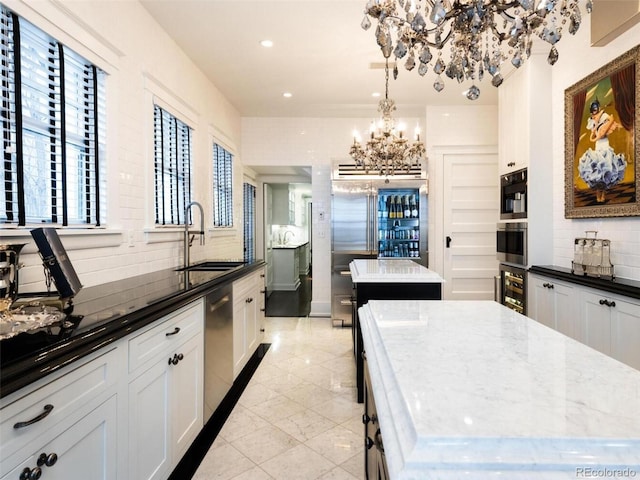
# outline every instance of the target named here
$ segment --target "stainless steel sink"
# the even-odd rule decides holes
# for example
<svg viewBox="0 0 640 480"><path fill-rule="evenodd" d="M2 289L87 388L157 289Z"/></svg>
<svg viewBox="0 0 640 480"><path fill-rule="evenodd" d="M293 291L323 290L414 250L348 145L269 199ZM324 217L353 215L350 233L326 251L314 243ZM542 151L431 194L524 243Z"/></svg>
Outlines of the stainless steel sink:
<svg viewBox="0 0 640 480"><path fill-rule="evenodd" d="M181 271L214 271L223 272L232 270L244 266L246 262L237 262L229 261L231 262L221 261L209 261L195 264L185 268L183 267L176 270Z"/></svg>

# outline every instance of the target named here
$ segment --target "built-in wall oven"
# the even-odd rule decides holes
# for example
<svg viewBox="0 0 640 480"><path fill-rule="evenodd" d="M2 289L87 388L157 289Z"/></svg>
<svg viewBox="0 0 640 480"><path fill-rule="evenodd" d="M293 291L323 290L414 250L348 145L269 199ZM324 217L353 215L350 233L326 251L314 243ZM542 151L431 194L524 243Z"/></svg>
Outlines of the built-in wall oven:
<svg viewBox="0 0 640 480"><path fill-rule="evenodd" d="M496 243L497 249L497 259L501 262L509 263L523 266L527 266L527 223L522 222L497 223Z"/></svg>
<svg viewBox="0 0 640 480"><path fill-rule="evenodd" d="M497 259L501 262L499 266L499 274L496 278L495 293L495 300L504 305L526 316L527 308L526 304L527 292L527 276L526 269L528 264L527 251L527 222L505 222L497 224L496 242L497 248Z"/></svg>

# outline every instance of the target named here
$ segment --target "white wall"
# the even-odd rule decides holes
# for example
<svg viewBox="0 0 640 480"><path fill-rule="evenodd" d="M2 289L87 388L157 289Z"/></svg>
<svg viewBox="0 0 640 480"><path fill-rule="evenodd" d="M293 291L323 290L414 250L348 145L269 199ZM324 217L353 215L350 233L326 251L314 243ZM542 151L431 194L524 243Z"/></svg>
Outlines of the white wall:
<svg viewBox="0 0 640 480"><path fill-rule="evenodd" d="M554 180L551 193L554 199L553 230L553 264L560 266L570 268L573 257L573 248L574 238L584 236L586 230L598 230L598 238L611 239L612 261L617 276L640 280L640 217L581 219L564 219L564 90L568 88L618 56L639 44L640 34L640 23L604 47L589 47L589 16L585 16L583 24L575 37L565 33L558 47L560 58L552 69L552 141Z"/></svg>
<svg viewBox="0 0 640 480"><path fill-rule="evenodd" d="M84 2L33 0L26 2L11 0L6 5L99 66L109 74L107 89L108 127L107 159L108 179L108 219L104 228L85 233L78 230L60 232L62 240L84 287L180 265L183 257L181 230L173 228L158 229L154 225L153 159L152 146L153 102L156 100L194 128L193 156L195 168L193 198L205 206L205 228L212 226L211 159L211 146L213 139L236 155L237 164L234 173L234 196L235 224L240 225L242 210L242 173L240 151L240 118L238 113L137 2L90 1ZM4 229L0 232L0 240L29 243L19 260L26 265L20 272L20 292L44 290L43 270L28 230ZM205 247L200 247L194 242L191 259L242 257L242 227L222 236L209 230ZM195 221L199 222L198 214L194 213Z"/></svg>

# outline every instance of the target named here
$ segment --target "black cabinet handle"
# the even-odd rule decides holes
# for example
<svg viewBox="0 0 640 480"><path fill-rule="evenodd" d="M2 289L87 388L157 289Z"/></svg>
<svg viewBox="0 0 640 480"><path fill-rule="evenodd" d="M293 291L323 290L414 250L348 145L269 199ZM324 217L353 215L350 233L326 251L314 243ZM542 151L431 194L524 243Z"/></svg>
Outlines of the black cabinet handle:
<svg viewBox="0 0 640 480"><path fill-rule="evenodd" d="M38 468L39 467L43 466L41 465L45 465L48 467L52 467L57 462L58 458L56 453L52 453L48 455L45 453L41 453L37 461Z"/></svg>
<svg viewBox="0 0 640 480"><path fill-rule="evenodd" d="M22 422L17 422L12 428L17 429L23 428L38 422L42 420L49 415L54 408L54 406L50 404L44 405L44 412L30 420Z"/></svg>
<svg viewBox="0 0 640 480"><path fill-rule="evenodd" d="M450 246L452 242L452 238L450 236L446 236L446 248L450 248Z"/></svg>
<svg viewBox="0 0 640 480"><path fill-rule="evenodd" d="M616 306L615 301L609 301L605 299L600 299L599 302L600 305L604 305L608 307L614 307Z"/></svg>
<svg viewBox="0 0 640 480"><path fill-rule="evenodd" d="M248 298L244 301L247 303L252 303L254 299L251 297Z"/></svg>
<svg viewBox="0 0 640 480"><path fill-rule="evenodd" d="M382 453L384 453L384 449L382 439L381 430L379 429L378 428L375 434L375 444L377 449Z"/></svg>
<svg viewBox="0 0 640 480"><path fill-rule="evenodd" d="M366 413L362 415L362 423L366 425L367 424L371 421L371 418Z"/></svg>
<svg viewBox="0 0 640 480"><path fill-rule="evenodd" d="M546 282L544 284L543 282L543 287L551 289L555 288L554 287L554 285Z"/></svg>
<svg viewBox="0 0 640 480"><path fill-rule="evenodd" d="M515 162L508 162L507 165L509 167L515 166Z"/></svg>
<svg viewBox="0 0 640 480"><path fill-rule="evenodd" d="M38 467L33 468L35 469L29 469L27 466L21 473L19 477L19 480L38 480L41 476L42 472L40 468Z"/></svg>
<svg viewBox="0 0 640 480"><path fill-rule="evenodd" d="M367 352L363 351L362 350L361 355L362 360L365 360L366 362L366 353Z"/></svg>
<svg viewBox="0 0 640 480"><path fill-rule="evenodd" d="M175 327L173 332L167 333L166 334L167 337L175 335L179 333L180 332L180 328L179 327Z"/></svg>
<svg viewBox="0 0 640 480"><path fill-rule="evenodd" d="M375 444L375 443L370 437L366 437L365 442L365 447L367 450L372 448Z"/></svg>

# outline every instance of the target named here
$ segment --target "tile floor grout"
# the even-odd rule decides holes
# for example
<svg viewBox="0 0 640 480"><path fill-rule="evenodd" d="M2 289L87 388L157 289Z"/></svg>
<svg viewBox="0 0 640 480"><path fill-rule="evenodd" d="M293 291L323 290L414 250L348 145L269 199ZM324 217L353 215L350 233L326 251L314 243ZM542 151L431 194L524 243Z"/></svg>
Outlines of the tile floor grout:
<svg viewBox="0 0 640 480"><path fill-rule="evenodd" d="M350 328L333 328L330 318L286 317L267 317L266 322L265 342L271 346L193 477L194 480L314 480L351 480L364 478L363 427L361 421L364 406L356 401L355 378L355 363L353 358Z"/></svg>

